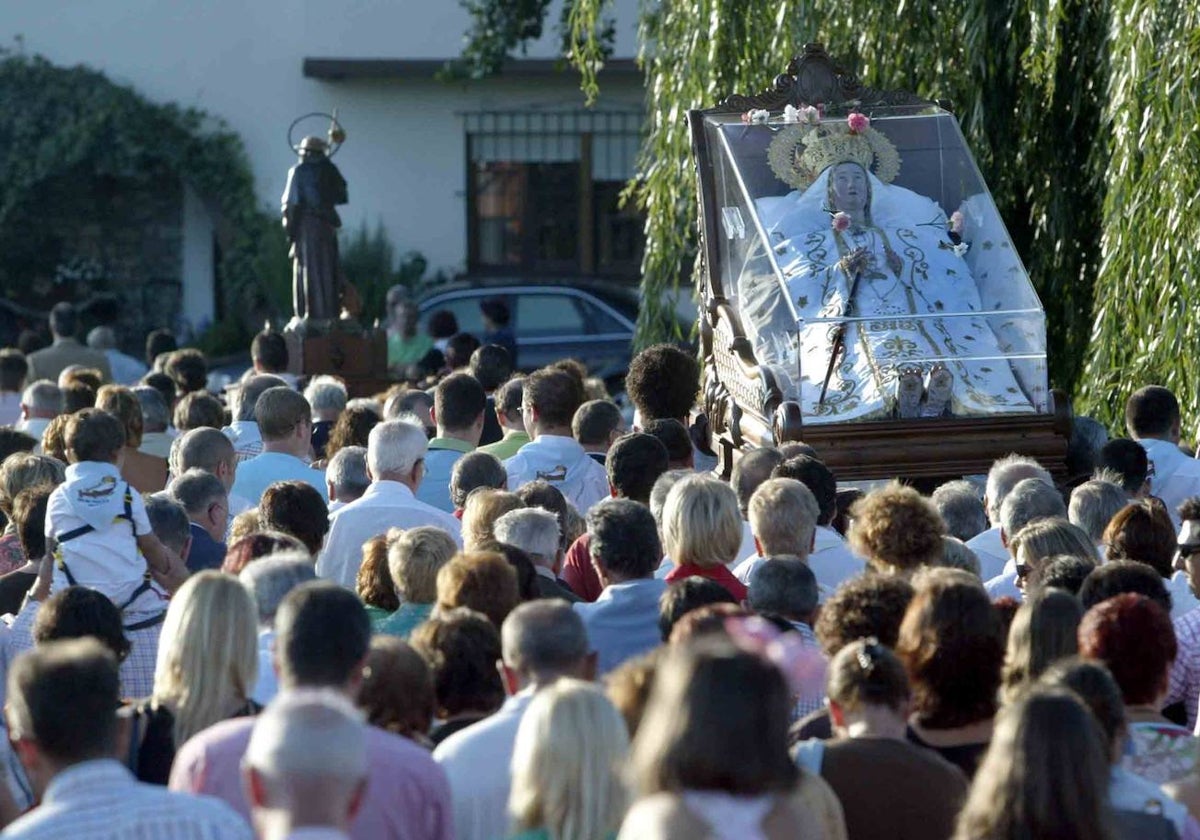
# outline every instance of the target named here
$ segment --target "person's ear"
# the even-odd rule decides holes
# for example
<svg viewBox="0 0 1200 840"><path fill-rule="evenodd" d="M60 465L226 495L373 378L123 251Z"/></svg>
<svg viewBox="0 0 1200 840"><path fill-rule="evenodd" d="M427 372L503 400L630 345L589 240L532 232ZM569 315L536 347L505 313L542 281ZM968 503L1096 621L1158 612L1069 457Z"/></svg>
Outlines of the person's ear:
<svg viewBox="0 0 1200 840"><path fill-rule="evenodd" d="M815 527L810 541L809 550L808 548L810 554L815 551L816 535Z"/></svg>
<svg viewBox="0 0 1200 840"><path fill-rule="evenodd" d="M1003 547L1008 548L1009 544L1008 538L1002 526L1000 532L1000 537L1001 543Z"/></svg>
<svg viewBox="0 0 1200 840"><path fill-rule="evenodd" d="M618 498L618 492L617 488L613 485L611 481L609 483L610 497L614 498Z"/></svg>
<svg viewBox="0 0 1200 840"><path fill-rule="evenodd" d="M833 700L828 700L828 707L830 714L830 718L832 723L835 728L841 728L845 726L845 715L843 707Z"/></svg>
<svg viewBox="0 0 1200 840"><path fill-rule="evenodd" d="M757 536L754 536L753 539L757 555L762 558L765 554L760 541Z"/></svg>
<svg viewBox="0 0 1200 840"><path fill-rule="evenodd" d="M430 421L435 427L438 423L435 407L431 405L429 408Z"/></svg>
<svg viewBox="0 0 1200 840"><path fill-rule="evenodd" d="M359 813L365 799L365 795L367 788L367 779L363 778L357 783L348 803L347 814L348 819L352 821Z"/></svg>
<svg viewBox="0 0 1200 840"><path fill-rule="evenodd" d="M251 766L243 766L242 771L242 782L247 801L251 808L260 808L266 806L266 798L265 784L256 769Z"/></svg>
<svg viewBox="0 0 1200 840"><path fill-rule="evenodd" d="M588 682L595 682L598 671L598 653L593 650L584 659L581 666L581 671L580 678Z"/></svg>
<svg viewBox="0 0 1200 840"><path fill-rule="evenodd" d="M500 675L503 686L507 695L513 696L519 693L521 689L521 682L519 676L516 671L505 664L502 660L498 660L496 664L497 670Z"/></svg>

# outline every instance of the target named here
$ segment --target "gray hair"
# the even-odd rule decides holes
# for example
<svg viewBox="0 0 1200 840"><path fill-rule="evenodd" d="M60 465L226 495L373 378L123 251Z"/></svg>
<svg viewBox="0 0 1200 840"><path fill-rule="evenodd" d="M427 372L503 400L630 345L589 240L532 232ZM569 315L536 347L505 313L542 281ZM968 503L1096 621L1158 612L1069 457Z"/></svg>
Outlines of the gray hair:
<svg viewBox="0 0 1200 840"><path fill-rule="evenodd" d="M347 400L345 409L364 409L372 412L383 420L383 410L379 402L372 398L360 397Z"/></svg>
<svg viewBox="0 0 1200 840"><path fill-rule="evenodd" d="M549 568L555 564L560 546L560 528L556 515L541 508L533 507L512 510L499 517L494 524L494 533L498 542L514 546L528 553L537 565Z"/></svg>
<svg viewBox="0 0 1200 840"><path fill-rule="evenodd" d="M483 487L498 489L505 489L507 481L507 474L503 464L494 456L488 453L475 451L465 454L454 463L449 482L449 491L451 500L456 508L464 508L467 498L473 490Z"/></svg>
<svg viewBox="0 0 1200 840"><path fill-rule="evenodd" d="M335 496L339 498L344 495L356 499L362 496L371 483L367 470L367 448L360 446L345 446L338 450L328 462L325 473L326 479L333 488Z"/></svg>
<svg viewBox="0 0 1200 840"><path fill-rule="evenodd" d="M304 394L314 412L323 411L335 411L340 412L346 408L348 396L346 386L339 380L332 376L322 375L313 378L305 389Z"/></svg>
<svg viewBox="0 0 1200 840"><path fill-rule="evenodd" d="M686 477L695 474L693 470L683 469L665 471L656 481L652 488L649 500L649 508L661 531L663 509L667 498L671 490L677 482Z"/></svg>
<svg viewBox="0 0 1200 840"><path fill-rule="evenodd" d="M97 326L88 333L86 340L88 347L97 350L102 351L116 348L116 337L114 332L111 327L105 326Z"/></svg>
<svg viewBox="0 0 1200 840"><path fill-rule="evenodd" d="M819 593L815 575L805 561L794 557L772 557L758 567L750 581L748 599L750 607L756 612L776 615L793 620L806 620L817 607Z"/></svg>
<svg viewBox="0 0 1200 840"><path fill-rule="evenodd" d="M191 533L189 519L186 511L182 505L164 491L148 496L145 503L146 513L155 536L163 543L177 554L181 553Z"/></svg>
<svg viewBox="0 0 1200 840"><path fill-rule="evenodd" d="M590 650L587 633L581 617L567 602L556 599L541 599L520 604L504 620L502 628L502 655L504 663L518 672L538 682L570 674L583 662Z"/></svg>
<svg viewBox="0 0 1200 840"><path fill-rule="evenodd" d="M227 494L225 487L221 480L211 473L198 468L191 468L171 482L170 495L183 506L189 516L197 514L214 502L226 498Z"/></svg>
<svg viewBox="0 0 1200 840"><path fill-rule="evenodd" d="M943 547L942 559L937 565L944 567L959 569L971 573L977 578L981 578L981 566L977 554L960 539L953 536L942 535Z"/></svg>
<svg viewBox="0 0 1200 840"><path fill-rule="evenodd" d="M368 766L367 729L361 713L345 695L329 689L313 690L286 691L256 717L244 757L244 764L272 780L266 789L279 800L266 803L268 807L280 807L291 797L312 796L317 788L335 803L347 802L356 786L366 779Z"/></svg>
<svg viewBox="0 0 1200 840"><path fill-rule="evenodd" d="M285 596L300 584L317 579L311 556L300 550L290 550L275 553L249 563L239 574L239 581L248 589L256 604L259 623L264 628L273 626L276 613Z"/></svg>
<svg viewBox="0 0 1200 840"><path fill-rule="evenodd" d="M63 408L63 396L61 390L55 382L43 379L30 384L25 389L21 398L21 403L34 411L62 413Z"/></svg>
<svg viewBox="0 0 1200 840"><path fill-rule="evenodd" d="M369 432L367 462L372 476L377 480L385 476L396 475L406 476L412 472L418 462L425 457L429 441L422 425L399 419L380 422Z"/></svg>
<svg viewBox="0 0 1200 840"><path fill-rule="evenodd" d="M988 517L982 501L974 485L964 480L957 480L944 483L934 490L930 499L945 523L949 534L954 537L965 542L988 529Z"/></svg>
<svg viewBox="0 0 1200 840"><path fill-rule="evenodd" d="M150 386L138 386L131 388L141 409L144 431L149 432L158 432L165 431L171 420L167 404L160 391Z"/></svg>
<svg viewBox="0 0 1200 840"><path fill-rule="evenodd" d="M1039 478L1027 478L1016 484L1006 496L1000 512L1000 522L1003 533L1008 540L1012 540L1026 525L1036 519L1045 518L1057 518L1066 519L1067 511L1061 495L1055 487Z"/></svg>
<svg viewBox="0 0 1200 840"><path fill-rule="evenodd" d="M1036 478L1051 486L1054 484L1052 475L1035 460L1025 456L1010 454L995 461L989 471L987 479L985 496L987 504L987 514L993 525L1001 525L1001 509L1005 499L1017 484L1026 479Z"/></svg>
<svg viewBox="0 0 1200 840"><path fill-rule="evenodd" d="M752 533L759 541L765 555L789 555L805 559L810 553L819 516L819 505L811 490L800 481L788 478L772 478L761 483L750 498L748 514Z"/></svg>
<svg viewBox="0 0 1200 840"><path fill-rule="evenodd" d="M1068 521L1081 528L1095 542L1100 542L1107 526L1115 514L1129 502L1129 496L1121 485L1104 479L1092 479L1081 484L1072 491L1068 507Z"/></svg>

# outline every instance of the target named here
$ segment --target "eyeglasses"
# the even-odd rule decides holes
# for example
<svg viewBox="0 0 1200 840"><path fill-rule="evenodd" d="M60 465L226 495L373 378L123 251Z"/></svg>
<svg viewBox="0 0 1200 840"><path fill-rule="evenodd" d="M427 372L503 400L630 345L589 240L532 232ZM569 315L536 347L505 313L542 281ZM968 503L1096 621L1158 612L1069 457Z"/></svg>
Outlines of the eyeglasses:
<svg viewBox="0 0 1200 840"><path fill-rule="evenodd" d="M1177 545L1177 551L1180 558L1185 560L1189 557L1194 554L1200 553L1200 543L1187 543Z"/></svg>

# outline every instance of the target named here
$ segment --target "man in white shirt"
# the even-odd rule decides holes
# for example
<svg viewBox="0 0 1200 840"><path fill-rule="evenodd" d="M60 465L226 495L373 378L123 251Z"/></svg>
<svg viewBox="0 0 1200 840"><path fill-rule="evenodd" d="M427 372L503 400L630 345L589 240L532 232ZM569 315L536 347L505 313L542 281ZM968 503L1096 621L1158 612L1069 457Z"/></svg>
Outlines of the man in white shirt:
<svg viewBox="0 0 1200 840"><path fill-rule="evenodd" d="M1068 505L1068 518L1070 522L1084 530L1095 545L1102 561L1105 557L1106 551L1103 536L1108 524L1118 511L1130 502L1130 497L1122 486L1104 479L1093 479L1078 485L1071 493Z"/></svg>
<svg viewBox="0 0 1200 840"><path fill-rule="evenodd" d="M43 433L51 420L63 412L63 397L61 389L55 383L48 380L41 380L30 383L23 392L20 404L20 421L16 424L16 428L34 437L38 442L35 453L41 453L41 441Z"/></svg>
<svg viewBox="0 0 1200 840"><path fill-rule="evenodd" d="M1023 601L1024 595L1016 582L1016 558L1011 556L1010 539L1033 520L1045 518L1067 519L1067 510L1060 493L1054 486L1039 478L1029 478L1020 482L1007 493L1000 511L1000 538L1005 551L1010 553L1009 563L1001 573L986 581L985 587L992 600L1007 596Z"/></svg>
<svg viewBox="0 0 1200 840"><path fill-rule="evenodd" d="M785 460L782 454L774 447L764 447L747 452L738 459L733 466L730 478L730 483L736 493L743 522L743 540L734 568L746 559L757 555L755 540L749 521L749 506L751 497L761 484L771 477L772 471Z"/></svg>
<svg viewBox="0 0 1200 840"><path fill-rule="evenodd" d="M6 711L10 737L40 804L5 828L4 837L19 840L62 840L66 838L106 837L115 840L176 840L203 837L251 840L253 835L248 824L223 803L209 798L169 792L160 786L138 782L126 767L111 757L118 752L119 679L116 658L93 638L46 643L18 658L9 672Z"/></svg>
<svg viewBox="0 0 1200 840"><path fill-rule="evenodd" d="M817 579L821 602L845 581L862 573L866 563L852 551L841 534L830 525L837 514L837 492L836 481L831 471L818 459L805 455L795 455L777 466L772 473L772 478L787 478L797 480L808 489L816 502L818 513L810 550L804 554L796 552L801 546L795 536L789 541L779 540L772 536L763 544L761 556L785 555L789 554L805 558ZM746 585L753 570L753 564L746 568ZM761 515L766 529L765 520L770 517L764 511Z"/></svg>
<svg viewBox="0 0 1200 840"><path fill-rule="evenodd" d="M461 547L461 525L453 516L417 499L415 493L423 478L427 441L424 429L417 424L402 420L390 420L377 425L371 430L368 441L367 466L372 483L361 498L346 505L330 515L331 529L317 562L317 575L353 590L362 557L362 547L365 542L393 527L408 528L420 526L442 527Z"/></svg>
<svg viewBox="0 0 1200 840"><path fill-rule="evenodd" d="M974 551L979 561L981 580L988 581L1001 574L1015 575L1015 564L1001 538L1001 509L1006 497L1019 482L1031 478L1038 478L1050 486L1054 484L1052 476L1034 459L1014 454L1010 454L994 462L988 473L984 498L984 504L991 527L966 542L967 546Z"/></svg>
<svg viewBox="0 0 1200 840"><path fill-rule="evenodd" d="M1145 449L1151 465L1150 493L1165 502L1177 532L1181 524L1177 510L1186 499L1200 495L1200 462L1180 451L1181 417L1178 401L1169 389L1158 386L1146 386L1134 393L1127 402L1125 411L1126 427L1131 437Z"/></svg>
<svg viewBox="0 0 1200 840"><path fill-rule="evenodd" d="M21 419L21 400L28 370L28 366L25 356L19 350L12 348L0 349L0 426L13 426Z"/></svg>
<svg viewBox="0 0 1200 840"><path fill-rule="evenodd" d="M594 504L611 496L606 469L592 459L572 435L571 424L575 413L583 401L583 394L578 382L565 372L552 369L542 369L531 374L523 383L523 419L532 441L521 448L516 455L505 462L509 489L514 491L527 482L539 479L546 481L558 489L580 514L584 514Z"/></svg>
<svg viewBox="0 0 1200 840"><path fill-rule="evenodd" d="M343 446L329 460L325 470L327 490L330 501L329 506L329 513L333 513L362 496L371 484L367 468L367 449L361 446Z"/></svg>
<svg viewBox="0 0 1200 840"><path fill-rule="evenodd" d="M349 837L349 828L362 803L368 779L366 731L361 714L347 698L331 691L293 691L266 708L256 719L243 764L243 776L252 811L252 819L262 840L285 840L302 836L311 840L338 840Z"/></svg>
<svg viewBox="0 0 1200 840"><path fill-rule="evenodd" d="M117 346L116 336L112 328L107 326L97 326L87 334L87 345L91 349L104 354L108 360L112 373L113 383L130 386L136 383L149 370L142 361L120 351Z"/></svg>
<svg viewBox="0 0 1200 840"><path fill-rule="evenodd" d="M790 478L771 478L762 484L751 497L749 512L751 528L755 536L756 552L740 563L734 571L735 577L748 586L759 569L773 557L795 557L806 562L813 548L819 512L818 503L811 491L800 481ZM827 595L837 587L821 587L818 581L818 586ZM857 571L863 570L861 562Z"/></svg>
<svg viewBox="0 0 1200 840"><path fill-rule="evenodd" d="M534 693L564 676L592 680L596 665L581 618L565 603L550 598L521 604L505 619L502 629L502 678L509 698L497 713L448 737L435 750L433 756L449 778L453 807L455 833L458 840L492 840L504 834L509 821L507 805L511 786L510 768L517 729Z"/></svg>
<svg viewBox="0 0 1200 840"><path fill-rule="evenodd" d="M278 481L295 480L302 481L314 487L328 503L324 472L313 469L308 460L311 449L311 410L306 398L288 386L278 386L265 390L258 398L255 408L255 416L262 443L261 453L239 464L232 491L256 504L269 485Z"/></svg>

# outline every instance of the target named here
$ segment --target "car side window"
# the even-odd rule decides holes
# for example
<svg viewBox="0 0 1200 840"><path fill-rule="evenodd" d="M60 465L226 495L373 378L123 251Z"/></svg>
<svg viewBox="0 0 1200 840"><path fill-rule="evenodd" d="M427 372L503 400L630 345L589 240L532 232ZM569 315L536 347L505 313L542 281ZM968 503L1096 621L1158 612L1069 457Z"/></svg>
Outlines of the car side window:
<svg viewBox="0 0 1200 840"><path fill-rule="evenodd" d="M515 320L518 333L521 337L541 337L581 335L589 332L576 299L572 296L549 293L522 295L517 298L516 316Z"/></svg>
<svg viewBox="0 0 1200 840"><path fill-rule="evenodd" d="M580 300L579 303L583 310L588 333L593 335L622 334L627 335L630 331L629 327L614 317L607 311L589 300Z"/></svg>
<svg viewBox="0 0 1200 840"><path fill-rule="evenodd" d="M427 332L428 321L435 311L447 310L454 314L460 332L468 332L480 338L484 332L482 317L479 305L484 298L477 295L470 295L441 301L426 310L421 317L422 330Z"/></svg>

